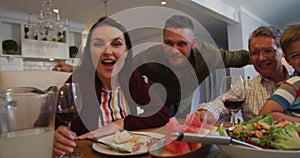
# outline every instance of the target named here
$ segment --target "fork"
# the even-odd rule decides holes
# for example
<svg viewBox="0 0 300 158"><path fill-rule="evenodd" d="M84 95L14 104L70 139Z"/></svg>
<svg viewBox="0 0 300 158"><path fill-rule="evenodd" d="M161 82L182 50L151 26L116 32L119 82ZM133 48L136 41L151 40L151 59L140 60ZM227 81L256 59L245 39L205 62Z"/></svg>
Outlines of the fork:
<svg viewBox="0 0 300 158"><path fill-rule="evenodd" d="M131 136L134 135L146 136L150 138L150 139L157 140L162 139L160 138L154 137L147 134L146 134L135 132L130 131L126 130L119 130L120 132L125 131L127 131Z"/></svg>

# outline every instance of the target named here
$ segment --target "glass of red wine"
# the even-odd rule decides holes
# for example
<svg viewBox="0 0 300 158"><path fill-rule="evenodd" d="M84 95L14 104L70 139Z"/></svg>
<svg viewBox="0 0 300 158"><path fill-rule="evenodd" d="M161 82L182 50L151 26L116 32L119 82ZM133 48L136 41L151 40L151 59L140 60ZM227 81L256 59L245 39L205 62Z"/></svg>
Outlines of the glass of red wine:
<svg viewBox="0 0 300 158"><path fill-rule="evenodd" d="M78 116L82 108L82 98L78 83L62 83L64 84L58 86L60 87L57 99L56 118L65 123L71 131L71 124ZM79 152L74 152L70 153L66 153L65 155L60 155L57 157L62 158L77 158L81 157L82 154Z"/></svg>
<svg viewBox="0 0 300 158"><path fill-rule="evenodd" d="M241 108L243 103L244 103L246 95L245 84L243 76L224 76L222 79L220 90L221 98L226 108L228 108L231 113L232 118L231 119L231 120L234 126L235 123L235 113L239 111Z"/></svg>

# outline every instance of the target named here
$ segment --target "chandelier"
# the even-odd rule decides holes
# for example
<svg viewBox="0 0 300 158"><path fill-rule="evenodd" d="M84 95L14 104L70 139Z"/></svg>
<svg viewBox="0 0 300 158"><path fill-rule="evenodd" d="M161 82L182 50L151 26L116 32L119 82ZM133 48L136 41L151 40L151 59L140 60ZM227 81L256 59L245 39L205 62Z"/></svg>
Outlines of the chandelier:
<svg viewBox="0 0 300 158"><path fill-rule="evenodd" d="M45 0L42 4L42 8L40 11L38 18L34 22L31 16L31 13L29 13L29 18L27 24L24 25L25 38L28 39L34 39L38 40L51 41L66 42L66 30L67 32L69 26L68 21L68 19L62 20L60 17L59 10L57 9L53 9L52 6L52 1L50 0Z"/></svg>

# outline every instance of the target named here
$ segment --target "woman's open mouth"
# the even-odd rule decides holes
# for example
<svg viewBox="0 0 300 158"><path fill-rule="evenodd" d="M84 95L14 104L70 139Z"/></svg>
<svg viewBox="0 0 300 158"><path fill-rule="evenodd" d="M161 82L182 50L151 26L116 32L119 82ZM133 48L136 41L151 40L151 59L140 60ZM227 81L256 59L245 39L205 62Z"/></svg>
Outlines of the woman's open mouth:
<svg viewBox="0 0 300 158"><path fill-rule="evenodd" d="M109 59L105 59L100 62L104 65L105 69L110 70L112 70L116 62L116 60Z"/></svg>

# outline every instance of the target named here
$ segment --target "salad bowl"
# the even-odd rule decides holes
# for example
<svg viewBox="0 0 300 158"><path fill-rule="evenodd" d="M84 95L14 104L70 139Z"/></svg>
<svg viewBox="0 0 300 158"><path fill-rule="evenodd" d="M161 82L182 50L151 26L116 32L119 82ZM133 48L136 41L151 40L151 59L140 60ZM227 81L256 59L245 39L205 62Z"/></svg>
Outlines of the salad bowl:
<svg viewBox="0 0 300 158"><path fill-rule="evenodd" d="M240 157L247 158L285 158L283 157L292 158L299 158L300 156L300 150L282 150L268 149L264 149L260 150L253 148L243 146L231 144L227 145L217 145L220 150L226 155L230 158L242 158Z"/></svg>
<svg viewBox="0 0 300 158"><path fill-rule="evenodd" d="M300 124L296 122L290 122L285 120L275 121L272 119L271 115L268 114L264 116L259 116L250 120L246 122L241 122L233 127L229 128L219 127L219 135L224 136L229 136L235 139L249 143L261 147L261 149L252 148L235 144L224 145L220 144L218 145L219 149L225 153L228 157L233 158L241 158L239 157L248 158L266 158L264 157L279 158L286 157L293 158L300 157Z"/></svg>

